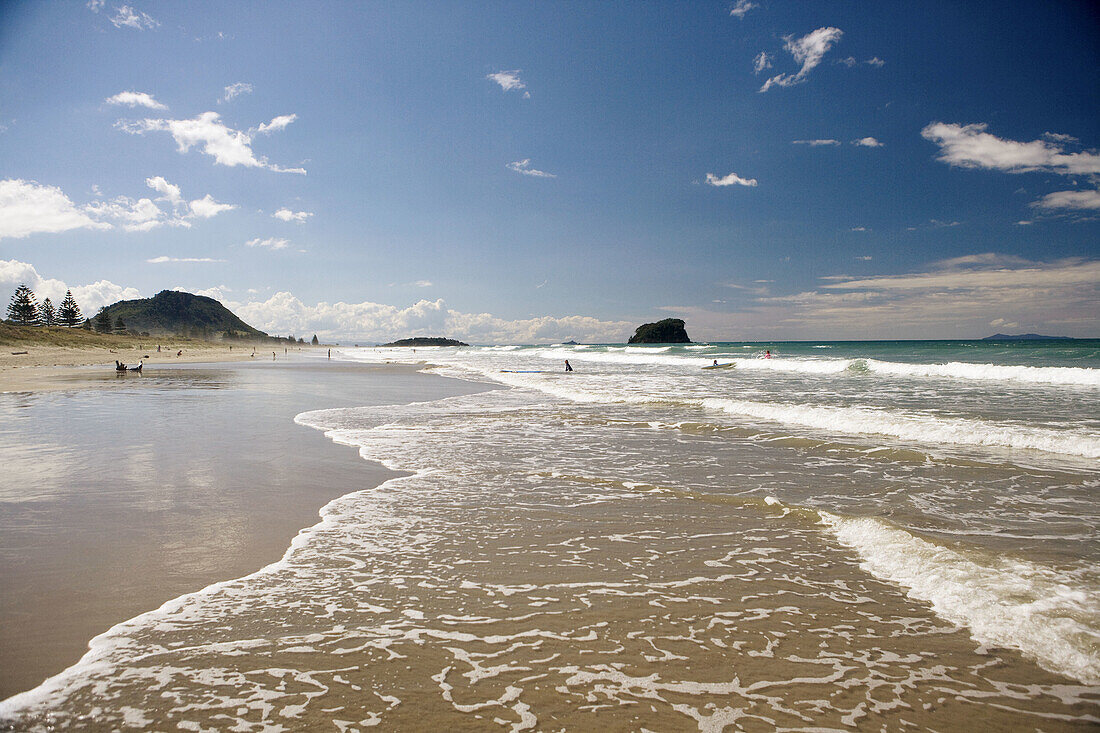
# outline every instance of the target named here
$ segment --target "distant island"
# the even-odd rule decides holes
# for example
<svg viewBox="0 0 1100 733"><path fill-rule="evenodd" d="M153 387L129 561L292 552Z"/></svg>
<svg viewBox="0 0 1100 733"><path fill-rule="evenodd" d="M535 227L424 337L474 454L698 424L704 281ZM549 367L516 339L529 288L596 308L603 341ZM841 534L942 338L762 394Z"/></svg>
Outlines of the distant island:
<svg viewBox="0 0 1100 733"><path fill-rule="evenodd" d="M1014 335L1002 334L998 333L981 339L983 341L1028 341L1051 340L1076 340L1071 337L1042 335L1033 333Z"/></svg>
<svg viewBox="0 0 1100 733"><path fill-rule="evenodd" d="M469 346L469 344L457 340L437 337L418 337L398 340L390 343L382 344L383 347L418 347L441 346Z"/></svg>
<svg viewBox="0 0 1100 733"><path fill-rule="evenodd" d="M685 328L685 322L681 319L669 318L657 322L643 324L636 329L635 334L629 339L628 344L666 344L691 343Z"/></svg>

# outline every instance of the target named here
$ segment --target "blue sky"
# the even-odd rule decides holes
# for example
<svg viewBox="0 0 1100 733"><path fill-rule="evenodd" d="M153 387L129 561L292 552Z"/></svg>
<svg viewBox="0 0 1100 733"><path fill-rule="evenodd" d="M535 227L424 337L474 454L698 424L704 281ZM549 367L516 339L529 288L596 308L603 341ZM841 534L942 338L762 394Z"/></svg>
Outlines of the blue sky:
<svg viewBox="0 0 1100 733"><path fill-rule="evenodd" d="M447 335L480 342L622 341L643 321L678 315L697 339L966 338L1002 331L1100 336L1100 76L1100 15L1086 3L715 2L669 3L333 3L93 2L8 2L0 5L0 298L25 281L43 297L72 288L84 309L173 287L214 296L267 332L366 341L413 335Z"/></svg>

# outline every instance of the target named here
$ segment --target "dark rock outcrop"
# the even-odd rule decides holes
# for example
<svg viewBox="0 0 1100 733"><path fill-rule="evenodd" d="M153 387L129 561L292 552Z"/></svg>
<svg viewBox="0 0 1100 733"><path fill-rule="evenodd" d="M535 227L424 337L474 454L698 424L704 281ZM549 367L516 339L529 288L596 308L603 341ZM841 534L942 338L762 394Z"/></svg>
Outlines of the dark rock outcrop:
<svg viewBox="0 0 1100 733"><path fill-rule="evenodd" d="M388 347L416 347L439 346L469 346L469 344L459 341L451 339L438 337L417 337L398 340L381 346Z"/></svg>
<svg viewBox="0 0 1100 733"><path fill-rule="evenodd" d="M668 344L691 343L685 328L685 322L681 319L668 318L654 323L646 323L637 328L634 335L629 339L628 344Z"/></svg>

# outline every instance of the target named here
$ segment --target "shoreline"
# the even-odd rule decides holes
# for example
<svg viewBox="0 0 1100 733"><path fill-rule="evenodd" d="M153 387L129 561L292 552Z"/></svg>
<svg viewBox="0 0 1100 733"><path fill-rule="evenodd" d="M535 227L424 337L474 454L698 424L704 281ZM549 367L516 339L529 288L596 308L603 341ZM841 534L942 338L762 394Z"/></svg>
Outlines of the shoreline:
<svg viewBox="0 0 1100 733"><path fill-rule="evenodd" d="M0 552L10 563L0 582L0 656L6 660L0 678L0 700L31 691L79 661L89 650L89 643L110 629L207 587L248 577L286 556L302 532L322 521L321 510L334 500L403 475L363 458L293 420L300 412L362 403L386 404L419 401L464 393L477 386L420 372L424 365L367 365L316 359L278 360L272 365L205 361L171 364L133 380L76 366L28 367L27 384L40 388L0 396L0 406L30 419L37 429L57 423L70 440L88 449L25 471L17 459L7 482L0 480ZM101 435L95 426L163 406L166 412L194 411L193 418L177 417L156 427L119 428L129 433ZM34 437L8 435L0 444L0 456L13 456ZM144 452L141 470L133 477L116 468ZM179 436L191 420L197 426L188 437ZM110 456L96 460L94 453L114 450ZM94 390L105 382L118 389ZM66 474L66 463L80 468ZM85 466L88 455L99 463ZM138 451L138 440L150 443Z"/></svg>

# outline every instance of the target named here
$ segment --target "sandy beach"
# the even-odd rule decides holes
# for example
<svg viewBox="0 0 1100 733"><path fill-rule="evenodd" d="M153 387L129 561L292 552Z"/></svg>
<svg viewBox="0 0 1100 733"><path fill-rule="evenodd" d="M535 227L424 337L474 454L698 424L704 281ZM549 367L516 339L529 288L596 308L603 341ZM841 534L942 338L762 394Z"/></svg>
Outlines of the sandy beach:
<svg viewBox="0 0 1100 733"><path fill-rule="evenodd" d="M136 361L144 354L52 349L0 359L0 426L0 453L8 467L0 483L0 699L30 688L80 659L91 638L115 624L210 583L240 577L279 559L300 530L318 522L317 510L332 499L397 475L292 422L297 412L320 406L397 403L468 391L469 385L424 374L409 366L361 366L335 363L296 352L261 361L236 348L187 349L183 357L152 351L143 374L115 375L113 359Z"/></svg>

